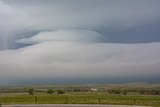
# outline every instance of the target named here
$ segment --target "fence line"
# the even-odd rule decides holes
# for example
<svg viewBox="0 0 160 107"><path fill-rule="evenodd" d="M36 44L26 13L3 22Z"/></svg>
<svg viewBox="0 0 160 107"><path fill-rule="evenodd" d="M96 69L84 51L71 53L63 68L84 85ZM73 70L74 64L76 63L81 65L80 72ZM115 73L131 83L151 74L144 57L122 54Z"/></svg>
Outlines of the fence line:
<svg viewBox="0 0 160 107"><path fill-rule="evenodd" d="M85 98L82 100L78 100L79 101L83 102L85 104L93 104L91 103L98 104L112 104L117 102L117 104L121 104L125 103L122 101L128 101L126 102L130 105L134 105L139 104L138 101L145 101L147 105L147 103L149 103L148 101L152 102L150 103L155 103L160 105L160 99L146 99L134 98L130 99L132 98L127 99L109 98ZM56 101L56 99L52 99L54 98L50 99L48 97L48 101L46 98L45 100L37 97L38 96L36 96L31 99L33 100L26 101L14 99L14 97L9 99L5 98L2 99L1 97L0 102L0 107L1 107L1 104L5 104L20 103L25 103L25 102L37 104L40 102L44 103L45 102L56 103L51 101ZM59 100L59 103L66 104L75 104L78 103L76 104L81 103L79 102L77 103L77 100L76 100L68 97L64 97L64 99ZM88 100L89 100L91 99L95 102L88 102ZM142 103L146 104L144 102ZM81 97L80 99L82 99Z"/></svg>

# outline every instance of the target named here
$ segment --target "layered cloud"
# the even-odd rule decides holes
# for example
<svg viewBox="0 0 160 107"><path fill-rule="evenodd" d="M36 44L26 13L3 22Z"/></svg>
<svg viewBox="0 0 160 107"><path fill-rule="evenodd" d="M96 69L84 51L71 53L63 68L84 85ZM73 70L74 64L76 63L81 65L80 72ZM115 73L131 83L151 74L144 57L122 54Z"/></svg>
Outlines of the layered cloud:
<svg viewBox="0 0 160 107"><path fill-rule="evenodd" d="M27 34L31 32L40 32L48 30L50 31L62 29L81 29L92 30L104 35L107 42L119 42L117 41L124 42L130 41L133 42L139 41L141 42L145 41L149 42L160 41L160 39L158 35L160 30L159 31L160 25L160 15L159 10L160 10L159 6L160 4L159 0L152 0L154 1L146 0L137 0L131 1L125 0L121 1L115 0L100 0L96 1L88 0L83 1L76 0L78 1L70 0L69 1L61 0L60 1L54 0L55 1L49 0L45 1L41 0L28 1L22 0L16 0L12 1L8 0L1 0L0 3L0 49L15 49L17 44L13 43L18 39L23 37ZM125 40L121 38L126 38Z"/></svg>
<svg viewBox="0 0 160 107"><path fill-rule="evenodd" d="M33 36L29 38L24 38L17 40L17 43L32 44L40 43L46 41L44 42L49 41L65 41L80 42L101 42L103 41L101 39L102 35L97 33L97 32L89 30L78 30L72 29L70 30L61 30L49 32L50 31L43 32Z"/></svg>
<svg viewBox="0 0 160 107"><path fill-rule="evenodd" d="M77 0L71 0L67 1L63 0L36 0L32 1L18 0L1 0L0 3L0 77L1 83L13 83L10 81L20 81L24 79L26 80L39 78L38 80L50 78L63 79L78 79L97 78L105 81L108 78L113 78L110 80L116 80L116 78L124 79L131 78L134 80L137 78L145 78L144 81L154 81L158 78L157 75L160 75L159 68L160 70L160 39L159 35L160 23L160 4L159 0L133 0L135 1L124 0L120 1L116 0L97 0L99 1L87 0L83 1Z"/></svg>
<svg viewBox="0 0 160 107"><path fill-rule="evenodd" d="M160 67L159 65L160 61L159 56L160 58L160 43L136 44L118 44L96 43L86 43L66 42L60 42L51 41L47 42L43 42L35 45L20 49L16 50L8 51L0 51L0 58L1 78L6 77L5 79L11 79L15 80L27 78L51 78L55 79L59 78L59 80L66 78L70 79L81 78L81 79L85 78L100 78L105 77L106 80L112 76L114 80L121 77L125 78L129 77L133 79L139 77L142 79L146 77L152 81L151 77L153 76L160 75L159 71Z"/></svg>

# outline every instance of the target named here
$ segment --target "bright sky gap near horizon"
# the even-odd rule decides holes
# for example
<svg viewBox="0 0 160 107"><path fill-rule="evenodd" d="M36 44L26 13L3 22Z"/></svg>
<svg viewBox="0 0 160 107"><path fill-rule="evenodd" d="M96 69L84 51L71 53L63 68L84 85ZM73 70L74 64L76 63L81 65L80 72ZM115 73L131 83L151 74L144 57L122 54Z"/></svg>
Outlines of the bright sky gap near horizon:
<svg viewBox="0 0 160 107"><path fill-rule="evenodd" d="M54 83L116 83L139 82L160 82L160 6L160 0L0 0L0 85L17 84Z"/></svg>

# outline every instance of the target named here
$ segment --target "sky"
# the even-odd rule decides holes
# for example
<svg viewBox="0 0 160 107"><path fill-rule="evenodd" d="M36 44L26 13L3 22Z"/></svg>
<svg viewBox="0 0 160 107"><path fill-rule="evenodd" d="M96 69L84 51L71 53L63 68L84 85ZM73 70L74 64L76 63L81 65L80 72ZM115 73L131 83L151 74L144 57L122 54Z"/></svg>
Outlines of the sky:
<svg viewBox="0 0 160 107"><path fill-rule="evenodd" d="M140 82L160 82L159 74L160 75L160 0L0 0L0 85L29 84L36 84L69 83L117 83Z"/></svg>

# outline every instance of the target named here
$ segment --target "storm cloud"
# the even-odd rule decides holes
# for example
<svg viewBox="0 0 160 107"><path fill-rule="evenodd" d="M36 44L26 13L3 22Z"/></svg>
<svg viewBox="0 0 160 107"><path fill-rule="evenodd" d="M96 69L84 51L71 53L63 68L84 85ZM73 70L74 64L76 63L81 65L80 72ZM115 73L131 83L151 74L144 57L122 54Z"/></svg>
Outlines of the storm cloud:
<svg viewBox="0 0 160 107"><path fill-rule="evenodd" d="M108 77L116 81L116 78L128 80L129 77L133 80L138 78L144 81L154 81L158 79L157 75L160 75L159 69L160 69L160 27L160 0L133 0L135 1L127 0L87 0L83 1L79 0L36 0L32 1L18 0L1 0L0 3L0 72L1 84L6 83L12 83L17 81L33 79L38 79L37 81L42 79L50 79L55 78L61 80L66 79L77 79L82 80L88 78L95 81L97 80L107 81Z"/></svg>

